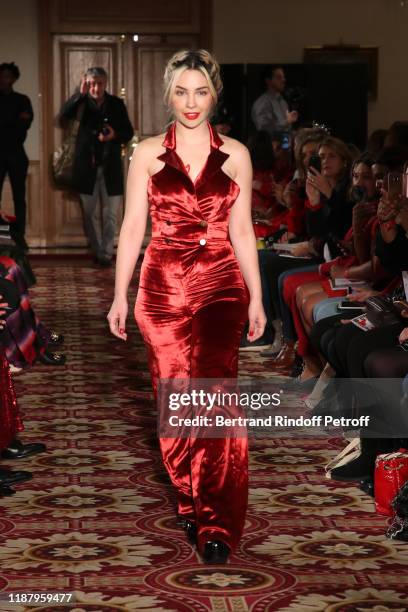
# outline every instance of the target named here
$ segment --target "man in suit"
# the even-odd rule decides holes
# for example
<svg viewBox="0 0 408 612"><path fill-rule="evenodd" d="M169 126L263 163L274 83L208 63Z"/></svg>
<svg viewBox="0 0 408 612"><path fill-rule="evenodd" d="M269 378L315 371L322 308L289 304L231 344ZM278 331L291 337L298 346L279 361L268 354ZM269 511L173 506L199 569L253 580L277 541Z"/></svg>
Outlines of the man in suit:
<svg viewBox="0 0 408 612"><path fill-rule="evenodd" d="M77 139L74 166L74 186L79 193L83 205L85 230L97 263L104 267L112 266L117 215L124 191L124 181L121 154L121 145L127 143L132 137L134 132L123 100L106 92L107 74L103 68L94 67L88 69L81 82L80 89L64 105L61 111L61 117L69 119L80 117L80 125ZM99 198L102 204L102 231L100 231L97 222L97 209Z"/></svg>
<svg viewBox="0 0 408 612"><path fill-rule="evenodd" d="M13 197L16 220L13 224L12 236L16 243L25 250L29 250L25 239L26 211L25 186L29 161L24 148L24 142L33 119L33 112L30 100L26 95L14 91L13 86L20 76L19 68L13 63L0 63L0 200L3 184L7 174L9 178Z"/></svg>

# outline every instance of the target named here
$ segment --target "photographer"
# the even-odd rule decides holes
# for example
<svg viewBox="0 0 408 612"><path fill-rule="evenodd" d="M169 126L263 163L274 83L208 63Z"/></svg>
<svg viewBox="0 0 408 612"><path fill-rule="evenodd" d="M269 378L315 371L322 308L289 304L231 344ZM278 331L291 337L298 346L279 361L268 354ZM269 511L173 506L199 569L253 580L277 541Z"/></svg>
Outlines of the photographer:
<svg viewBox="0 0 408 612"><path fill-rule="evenodd" d="M107 74L103 68L96 67L88 69L81 82L80 90L67 101L61 111L61 117L67 119L80 118L80 126L77 139L74 166L74 185L80 195L84 212L85 230L97 263L104 267L110 267L113 254L117 212L124 192L123 175L121 156L121 145L127 143L134 134L123 100L106 92ZM101 237L96 224L96 218L98 195L102 203L102 228Z"/></svg>

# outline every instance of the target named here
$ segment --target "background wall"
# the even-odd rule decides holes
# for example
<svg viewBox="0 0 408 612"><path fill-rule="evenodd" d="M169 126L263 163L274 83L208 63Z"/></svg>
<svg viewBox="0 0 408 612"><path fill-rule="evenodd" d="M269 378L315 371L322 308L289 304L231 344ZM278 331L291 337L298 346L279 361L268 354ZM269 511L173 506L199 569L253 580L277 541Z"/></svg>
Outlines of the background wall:
<svg viewBox="0 0 408 612"><path fill-rule="evenodd" d="M379 46L379 95L377 101L369 103L369 130L388 126L393 120L408 119L408 72L406 68L406 58L408 54L408 6L402 9L398 0L214 0L213 5L213 47L220 61L226 63L302 62L303 46L315 44L337 44L341 39L344 43ZM34 106L35 119L27 139L27 151L31 160L39 160L39 111L38 106L39 82L37 15L37 0L2 0L2 17L0 21L0 61L15 61L20 67L22 75L15 89L29 95Z"/></svg>
<svg viewBox="0 0 408 612"><path fill-rule="evenodd" d="M369 103L368 112L369 132L377 128L388 127L394 120L408 120L408 73L406 60L408 48L408 6L402 8L399 0L214 0L213 5L214 20L213 47L219 61L223 63L302 63L304 47L310 45L337 44L341 41L345 44L379 46L378 100Z"/></svg>
<svg viewBox="0 0 408 612"><path fill-rule="evenodd" d="M33 161L39 159L39 66L37 15L37 0L1 0L0 39L0 63L14 61L20 68L21 76L15 85L15 90L29 96L33 105L34 115L34 121L28 133L26 144L26 149L29 159Z"/></svg>

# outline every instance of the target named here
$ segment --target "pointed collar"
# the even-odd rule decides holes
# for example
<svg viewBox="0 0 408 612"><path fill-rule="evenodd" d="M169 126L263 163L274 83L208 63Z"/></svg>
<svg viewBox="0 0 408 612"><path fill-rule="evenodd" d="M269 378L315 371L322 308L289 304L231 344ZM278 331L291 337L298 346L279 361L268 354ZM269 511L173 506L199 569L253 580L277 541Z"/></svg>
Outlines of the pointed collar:
<svg viewBox="0 0 408 612"><path fill-rule="evenodd" d="M214 127L208 122L207 123L210 135L210 144L211 150L206 163L202 171L196 180L195 187L205 179L212 175L223 165L230 155L219 150L223 142ZM160 155L158 159L173 167L189 179L192 184L191 178L188 173L181 159L176 152L176 121L174 121L168 129L164 140L162 144L166 148L166 152Z"/></svg>
<svg viewBox="0 0 408 612"><path fill-rule="evenodd" d="M176 126L177 122L175 120L169 127L166 134L162 145L167 149L176 150ZM222 146L223 142L216 130L211 124L211 123L207 121L207 125L209 130L210 136L210 145L212 149L218 149Z"/></svg>

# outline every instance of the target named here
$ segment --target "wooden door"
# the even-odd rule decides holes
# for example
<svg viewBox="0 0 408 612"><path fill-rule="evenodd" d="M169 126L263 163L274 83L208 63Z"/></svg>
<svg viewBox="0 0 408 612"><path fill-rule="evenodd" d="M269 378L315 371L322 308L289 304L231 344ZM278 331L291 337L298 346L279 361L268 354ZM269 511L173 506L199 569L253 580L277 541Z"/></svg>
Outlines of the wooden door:
<svg viewBox="0 0 408 612"><path fill-rule="evenodd" d="M104 67L108 75L108 81L107 90L114 95L123 95L123 38L118 35L102 35L98 36L76 35L55 35L53 41L54 79L53 84L54 148L60 146L65 133L59 126L59 113L62 105L78 88L83 75L89 67L94 66ZM83 229L82 212L78 195L74 193L56 191L53 208L50 212L49 219L52 224L52 243L56 246L85 246L87 242Z"/></svg>
<svg viewBox="0 0 408 612"><path fill-rule="evenodd" d="M137 102L137 121L139 138L142 139L163 132L170 119L163 101L163 75L166 64L170 57L177 51L184 48L195 48L198 40L193 36L184 37L168 36L163 41L158 37L145 37L134 47L133 60L136 72L134 98Z"/></svg>
<svg viewBox="0 0 408 612"><path fill-rule="evenodd" d="M135 137L123 151L123 160L125 176L134 148L140 140L164 131L168 122L168 117L163 101L163 74L167 60L179 49L197 47L198 39L193 35L170 35L166 37L154 35L139 37L137 41L130 35L54 35L53 44L54 72L53 90L54 140L54 148L59 147L65 134L59 126L58 117L61 106L78 88L82 76L90 66L101 66L108 72L108 91L123 98L128 110L130 119L135 129ZM51 226L50 241L53 246L86 246L87 242L83 229L82 211L78 194L54 190L53 208L49 212L48 218ZM118 229L123 216L123 208L118 215Z"/></svg>

